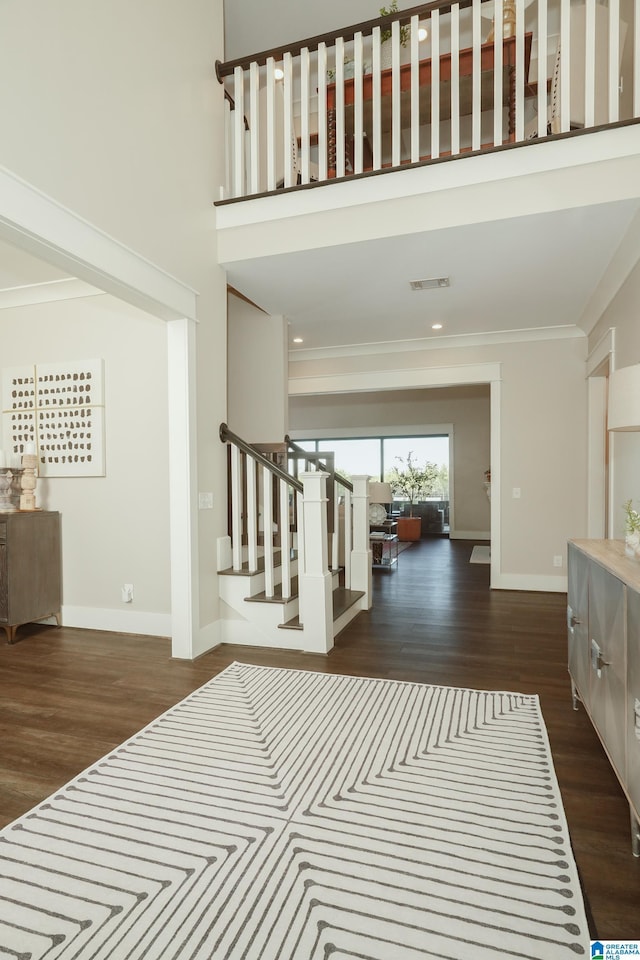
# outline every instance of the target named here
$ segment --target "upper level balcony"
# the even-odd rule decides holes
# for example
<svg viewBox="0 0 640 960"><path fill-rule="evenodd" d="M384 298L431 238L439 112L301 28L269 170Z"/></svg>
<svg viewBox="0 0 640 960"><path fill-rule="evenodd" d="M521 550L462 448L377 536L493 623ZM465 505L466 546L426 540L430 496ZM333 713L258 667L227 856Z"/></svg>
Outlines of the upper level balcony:
<svg viewBox="0 0 640 960"><path fill-rule="evenodd" d="M464 156L475 156L637 123L640 113L640 0L465 0L454 4L441 0L243 59L216 65L226 96L226 181L219 204L368 177L387 171L419 168Z"/></svg>

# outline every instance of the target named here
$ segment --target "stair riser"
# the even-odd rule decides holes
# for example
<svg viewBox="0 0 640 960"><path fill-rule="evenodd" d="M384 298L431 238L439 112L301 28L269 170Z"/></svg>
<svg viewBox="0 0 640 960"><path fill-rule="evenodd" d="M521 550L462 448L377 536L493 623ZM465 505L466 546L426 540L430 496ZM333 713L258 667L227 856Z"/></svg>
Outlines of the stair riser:
<svg viewBox="0 0 640 960"><path fill-rule="evenodd" d="M255 596L265 590L264 575L254 577L238 576L231 576L227 575L219 578L219 593L222 599L237 609L239 604L243 604L247 597Z"/></svg>
<svg viewBox="0 0 640 960"><path fill-rule="evenodd" d="M360 613L360 608L358 604L355 604L344 612L333 624L333 637L336 638L341 631Z"/></svg>
<svg viewBox="0 0 640 960"><path fill-rule="evenodd" d="M272 627L275 631L278 625L298 615L299 609L298 596L285 602L270 602L246 601L247 594L236 584L235 580L246 580L246 578L238 578L226 577L221 579L220 596L231 608L235 610L248 620L262 624L266 630Z"/></svg>
<svg viewBox="0 0 640 960"><path fill-rule="evenodd" d="M244 596L252 596L265 590L266 575L263 570L254 574L240 573L234 575L233 573L226 573L220 577L220 584L222 585L227 581L241 581L243 585ZM277 566L274 570L274 575L273 580L276 585L282 583L282 568ZM291 563L290 569L292 578L298 575L298 561L296 560Z"/></svg>

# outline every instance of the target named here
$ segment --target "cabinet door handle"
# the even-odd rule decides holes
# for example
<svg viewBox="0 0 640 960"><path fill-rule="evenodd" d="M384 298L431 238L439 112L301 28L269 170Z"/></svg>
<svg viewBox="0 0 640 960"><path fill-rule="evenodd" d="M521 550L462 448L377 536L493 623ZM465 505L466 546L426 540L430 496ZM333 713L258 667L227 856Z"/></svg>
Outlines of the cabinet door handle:
<svg viewBox="0 0 640 960"><path fill-rule="evenodd" d="M611 662L605 660L601 651L599 651L597 655L596 665L598 670L599 670L603 667L611 665Z"/></svg>
<svg viewBox="0 0 640 960"><path fill-rule="evenodd" d="M573 609L569 604L567 607L567 624L570 629L572 629L577 625L581 623L581 620L574 614Z"/></svg>

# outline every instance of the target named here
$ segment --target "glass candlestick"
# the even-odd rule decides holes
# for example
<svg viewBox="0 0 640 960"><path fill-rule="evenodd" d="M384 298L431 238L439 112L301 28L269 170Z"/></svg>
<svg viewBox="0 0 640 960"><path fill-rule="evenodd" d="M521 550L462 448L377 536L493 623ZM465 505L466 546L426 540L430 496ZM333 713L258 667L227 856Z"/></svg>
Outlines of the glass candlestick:
<svg viewBox="0 0 640 960"><path fill-rule="evenodd" d="M11 498L11 490L13 479L13 475L9 469L0 469L0 513L16 512L16 507Z"/></svg>

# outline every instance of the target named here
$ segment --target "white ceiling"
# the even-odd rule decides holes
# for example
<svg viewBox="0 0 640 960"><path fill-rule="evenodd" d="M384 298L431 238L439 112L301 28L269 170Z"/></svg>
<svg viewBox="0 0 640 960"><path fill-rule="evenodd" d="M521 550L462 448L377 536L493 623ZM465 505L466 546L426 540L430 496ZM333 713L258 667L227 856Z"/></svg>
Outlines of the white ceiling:
<svg viewBox="0 0 640 960"><path fill-rule="evenodd" d="M587 305L640 206L640 200L626 200L554 212L378 240L251 259L229 266L228 282L269 313L283 314L289 319L290 347L294 355L316 350L429 338L442 338L579 325ZM66 276L62 271L0 240L0 308L68 295L81 296L95 291L86 285L63 292ZM413 292L408 281L449 275L450 288ZM430 325L442 322L442 330L434 332ZM297 335L304 340L300 346L292 342Z"/></svg>
<svg viewBox="0 0 640 960"><path fill-rule="evenodd" d="M32 256L12 245L0 240L0 291L41 283L46 283L64 279L68 276L58 269Z"/></svg>
<svg viewBox="0 0 640 960"><path fill-rule="evenodd" d="M639 208L640 200L617 202L384 239L258 258L229 265L229 283L268 312L285 314L290 323L290 340L299 335L304 341L299 350L416 339L578 325L588 303ZM410 290L409 281L449 275L451 287L417 292ZM444 325L437 334L430 328L435 321Z"/></svg>

